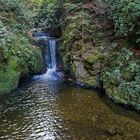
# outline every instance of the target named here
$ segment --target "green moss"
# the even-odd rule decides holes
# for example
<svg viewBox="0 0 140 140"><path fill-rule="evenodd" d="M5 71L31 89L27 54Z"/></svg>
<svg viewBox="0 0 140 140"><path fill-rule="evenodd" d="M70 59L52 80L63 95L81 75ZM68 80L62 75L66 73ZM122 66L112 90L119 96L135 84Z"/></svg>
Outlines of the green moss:
<svg viewBox="0 0 140 140"><path fill-rule="evenodd" d="M18 67L17 58L13 57L9 57L9 58L8 62L6 66L3 70L1 68L0 73L0 79L1 77L0 86L0 94L1 92L3 93L8 92L17 87L19 81L20 75L20 70L19 72Z"/></svg>
<svg viewBox="0 0 140 140"><path fill-rule="evenodd" d="M72 63L71 68L71 72L74 77L76 74L77 68L75 63Z"/></svg>
<svg viewBox="0 0 140 140"><path fill-rule="evenodd" d="M99 51L95 50L92 54L90 54L86 57L85 61L90 64L95 64L93 63L100 62L98 61L104 57L102 53Z"/></svg>
<svg viewBox="0 0 140 140"><path fill-rule="evenodd" d="M38 73L42 70L43 64L42 52L41 49L43 48L38 48L38 50L35 46L31 46L31 42L27 36L27 34L29 35L30 34L28 29L30 28L29 26L31 18L30 11L28 6L23 2L24 3L19 3L11 0L6 2L8 2L7 4L4 0L0 6L2 9L2 11L0 15L2 17L0 23L0 34L1 32L0 39L0 93L8 92L17 87L20 77L27 76L30 72L30 74L34 74Z"/></svg>
<svg viewBox="0 0 140 140"><path fill-rule="evenodd" d="M70 70L72 76L74 76L78 80L83 83L89 85L94 86L96 83L96 75L93 69L93 67L91 67L91 64L93 64L100 60L104 56L99 52L101 51L93 51L98 49L94 48L98 43L97 44L97 40L99 40L98 34L95 29L96 29L96 24L92 16L93 9L84 8L86 9L79 8L81 9L75 9L78 6L74 7L75 12L71 14L72 11L68 11L68 15L65 18L65 22L63 25L63 32L62 37L63 41L61 46L60 47L64 52L62 57L66 60L64 62L63 60L64 66L66 62ZM96 42L95 44L93 43ZM87 57L86 55L87 53ZM70 60L69 58L70 56ZM68 58L68 62L67 60Z"/></svg>
<svg viewBox="0 0 140 140"><path fill-rule="evenodd" d="M7 51L7 49L6 49L3 51L4 57L6 61L5 63L0 63L0 93L10 92L11 90L16 88L18 85L20 77L23 77L29 75L29 73L31 74L35 74L40 72L42 70L43 66L43 62L42 53L40 48L28 48L24 47L26 48L22 48L23 51L17 51L21 49L19 48L16 48L17 54L16 53L14 54L10 52L12 51Z"/></svg>
<svg viewBox="0 0 140 140"><path fill-rule="evenodd" d="M120 53L117 49L117 53L112 53L110 52L111 55L108 56L108 58L112 58L111 60L109 59L108 60L110 64L111 65L106 66L102 72L101 77L104 84L104 88L106 89L106 93L113 99L118 102L125 104L133 105L136 106L140 104L140 73L139 68L140 70L140 65L138 64L136 59L134 59L133 53L130 51L126 49L122 49ZM112 54L115 56L113 57L111 57ZM114 50L112 51L114 52ZM119 52L119 56L118 54ZM113 62L113 66L112 64Z"/></svg>
<svg viewBox="0 0 140 140"><path fill-rule="evenodd" d="M109 87L105 87L107 95L116 102L128 105L132 105L134 108L139 109L140 109L139 106L140 108L140 101L139 103L137 99L140 97L137 96L135 101L133 96L130 101L130 97L129 99L127 95L126 97L124 93L123 95L122 92L117 88L119 87L113 86L110 85L110 87L108 86Z"/></svg>
<svg viewBox="0 0 140 140"><path fill-rule="evenodd" d="M133 77L134 77L135 73L131 73L131 71L127 69L125 69L122 71L122 74L124 78L125 79L129 81L129 80L133 80ZM131 74L130 73L131 73Z"/></svg>
<svg viewBox="0 0 140 140"><path fill-rule="evenodd" d="M29 60L27 64L29 71L29 72L34 74L38 73L42 70L43 66L43 60L42 53L40 49L32 49L33 53L32 58L31 56L30 62Z"/></svg>
<svg viewBox="0 0 140 140"><path fill-rule="evenodd" d="M86 79L82 79L83 83L88 86L91 86L92 87L96 85L96 76L92 76L88 77Z"/></svg>

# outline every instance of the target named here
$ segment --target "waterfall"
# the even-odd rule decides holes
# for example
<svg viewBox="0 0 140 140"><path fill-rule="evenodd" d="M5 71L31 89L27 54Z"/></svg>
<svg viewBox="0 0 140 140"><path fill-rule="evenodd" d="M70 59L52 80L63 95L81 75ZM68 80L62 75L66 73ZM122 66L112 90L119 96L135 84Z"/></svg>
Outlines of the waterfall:
<svg viewBox="0 0 140 140"><path fill-rule="evenodd" d="M51 69L57 70L56 69L56 41L54 40L49 40L49 47L50 51L51 63Z"/></svg>
<svg viewBox="0 0 140 140"><path fill-rule="evenodd" d="M55 79L53 80L57 79L56 74L56 41L54 40L49 40L49 45L50 59L50 63L48 67L47 66L47 70L46 73L42 75L45 79ZM48 55L47 52L46 55ZM46 59L45 61L47 61Z"/></svg>
<svg viewBox="0 0 140 140"><path fill-rule="evenodd" d="M47 48L48 46L48 51L46 51L45 58L45 62L46 72L43 74L38 76L34 76L34 79L38 79L42 80L46 79L57 80L56 65L57 65L56 58L56 40L52 38L48 38L46 35L46 38L48 42L47 45L48 43ZM41 36L37 37L37 40L42 39L42 36L40 37ZM49 65L48 62L48 58L49 60Z"/></svg>

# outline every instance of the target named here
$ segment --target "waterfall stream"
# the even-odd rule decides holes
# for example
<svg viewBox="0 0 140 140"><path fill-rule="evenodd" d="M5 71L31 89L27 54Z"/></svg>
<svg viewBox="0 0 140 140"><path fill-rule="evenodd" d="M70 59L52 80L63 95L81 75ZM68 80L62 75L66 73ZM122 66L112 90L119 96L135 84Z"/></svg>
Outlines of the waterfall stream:
<svg viewBox="0 0 140 140"><path fill-rule="evenodd" d="M45 74L41 75L41 79L42 77L46 79L50 79L57 80L56 73L56 41L54 40L49 40L49 45L50 59L50 63L48 68L47 66L47 70ZM47 52L46 55L48 55ZM45 61L47 61L46 59Z"/></svg>
<svg viewBox="0 0 140 140"><path fill-rule="evenodd" d="M45 80L43 79L57 80L56 65L57 67L56 52L56 40L53 38L46 36L45 37L43 33L43 36L40 36L40 33L39 36L36 36L37 41L38 40L42 39L47 40L48 43L46 44L48 44L46 49L47 49L49 50L45 52L45 66L46 72L44 74L40 75L34 76L34 79ZM49 65L48 62L48 58L49 60Z"/></svg>
<svg viewBox="0 0 140 140"><path fill-rule="evenodd" d="M49 40L49 46L50 52L51 62L50 67L51 65L50 69L54 69L52 70L56 71L56 41L54 40Z"/></svg>

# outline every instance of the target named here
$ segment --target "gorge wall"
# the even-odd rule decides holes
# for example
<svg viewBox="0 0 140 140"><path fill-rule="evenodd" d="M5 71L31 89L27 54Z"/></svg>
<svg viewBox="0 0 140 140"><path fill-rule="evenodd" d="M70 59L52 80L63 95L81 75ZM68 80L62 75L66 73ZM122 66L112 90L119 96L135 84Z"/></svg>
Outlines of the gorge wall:
<svg viewBox="0 0 140 140"><path fill-rule="evenodd" d="M6 1L2 0L4 1L0 1L0 51L0 93L4 93L9 92L17 87L20 79L22 77L28 76L30 74L35 74L39 73L42 69L43 65L42 51L41 48L36 47L32 45L34 41L30 38L28 34L30 27L29 22L30 24L31 18L29 18L29 14L30 12L25 1Z"/></svg>
<svg viewBox="0 0 140 140"><path fill-rule="evenodd" d="M77 83L85 85L90 87L91 86L99 88L102 86L102 82L107 95L114 100L120 103L131 105L139 109L140 101L139 95L140 93L140 72L139 70L140 66L139 57L129 47L133 44L126 40L115 37L115 32L113 24L108 19L107 15L108 5L105 3L85 2L81 3L77 2L66 2L65 5L66 14L63 17L62 22L63 20L62 33L62 42L59 49L62 59L65 70L70 73L70 75L76 79Z"/></svg>

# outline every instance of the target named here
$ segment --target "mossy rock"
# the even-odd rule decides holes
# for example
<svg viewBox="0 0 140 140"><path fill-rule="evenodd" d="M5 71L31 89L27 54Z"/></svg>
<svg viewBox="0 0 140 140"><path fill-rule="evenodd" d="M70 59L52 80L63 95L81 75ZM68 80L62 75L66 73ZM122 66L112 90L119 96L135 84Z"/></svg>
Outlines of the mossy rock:
<svg viewBox="0 0 140 140"><path fill-rule="evenodd" d="M17 58L13 57L9 57L9 59L5 70L2 70L1 68L0 73L0 79L1 77L0 86L0 93L10 92L11 90L16 88L18 85L18 84L20 77L21 72L19 71L18 66Z"/></svg>
<svg viewBox="0 0 140 140"><path fill-rule="evenodd" d="M96 81L96 76L91 76L89 77L88 77L84 79L82 79L82 82L86 85L90 87L95 87L97 82Z"/></svg>
<svg viewBox="0 0 140 140"><path fill-rule="evenodd" d="M73 63L71 65L71 75L74 76L76 75L77 69L76 65L77 64Z"/></svg>
<svg viewBox="0 0 140 140"><path fill-rule="evenodd" d="M92 65L97 62L103 58L104 58L104 55L99 51L95 50L95 52L93 52L93 53L88 55L85 59L85 63L86 62Z"/></svg>
<svg viewBox="0 0 140 140"><path fill-rule="evenodd" d="M6 58L6 62L0 64L0 93L5 93L9 92L14 89L18 87L19 79L22 77L28 76L30 74L37 74L41 72L43 67L43 61L42 52L41 48L36 48L30 47L32 48L24 48L30 50L28 55L27 56L23 54L22 55L22 51L20 51L21 55L19 56L15 54L15 55L10 53L5 50L3 53ZM25 57L20 57L23 56ZM22 65L21 63L22 60Z"/></svg>
<svg viewBox="0 0 140 140"><path fill-rule="evenodd" d="M42 71L43 67L44 63L43 65L43 60L42 53L40 49L32 49L33 53L33 54L30 60L27 64L28 68L30 73L35 74L40 73Z"/></svg>
<svg viewBox="0 0 140 140"><path fill-rule="evenodd" d="M115 57L117 59L114 59L110 62L115 64L114 65L114 66L111 65L106 67L102 72L101 77L104 84L104 87L106 90L107 95L117 102L124 104L130 105L135 107L137 109L140 104L140 78L139 65L136 60L134 62L134 57L132 56L131 55L127 61L126 58L126 57L128 54L121 53L120 55ZM125 59L120 59L120 58L124 58ZM120 65L121 63L121 67Z"/></svg>
<svg viewBox="0 0 140 140"><path fill-rule="evenodd" d="M139 96L136 96L135 100L136 99L135 101L134 98L135 97L129 98L124 94L126 93L122 93L118 88L118 87L110 85L111 86L106 86L104 87L106 90L107 95L113 100L118 103L125 104L126 105L130 105L135 108L138 109L140 109L140 101Z"/></svg>

